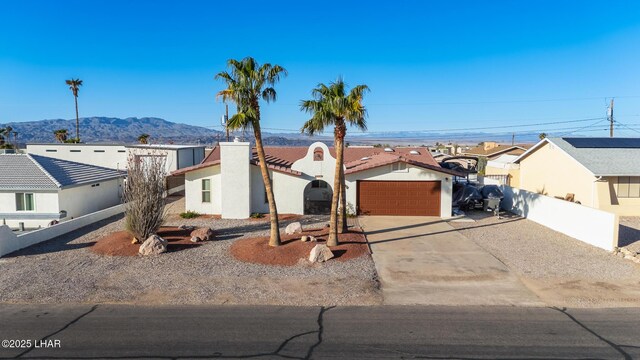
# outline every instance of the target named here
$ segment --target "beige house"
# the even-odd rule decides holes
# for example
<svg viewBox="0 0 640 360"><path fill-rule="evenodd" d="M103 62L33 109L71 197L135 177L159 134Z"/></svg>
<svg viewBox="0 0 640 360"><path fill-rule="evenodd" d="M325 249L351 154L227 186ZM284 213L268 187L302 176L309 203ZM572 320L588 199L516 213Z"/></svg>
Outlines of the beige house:
<svg viewBox="0 0 640 360"><path fill-rule="evenodd" d="M511 155L521 155L528 149L530 145L503 145L496 142L490 141L486 141L481 143L477 146L462 152L465 155L471 155L475 156L484 157L488 160L493 160L501 156L506 154Z"/></svg>
<svg viewBox="0 0 640 360"><path fill-rule="evenodd" d="M572 193L575 201L587 206L615 213L622 216L640 216L640 138L545 138L517 158L514 163L520 165L520 189L563 198Z"/></svg>
<svg viewBox="0 0 640 360"><path fill-rule="evenodd" d="M520 187L520 165L514 162L520 156L516 155L504 154L492 160L488 161L485 167L485 177L496 177L503 176L507 179L503 183L513 187Z"/></svg>

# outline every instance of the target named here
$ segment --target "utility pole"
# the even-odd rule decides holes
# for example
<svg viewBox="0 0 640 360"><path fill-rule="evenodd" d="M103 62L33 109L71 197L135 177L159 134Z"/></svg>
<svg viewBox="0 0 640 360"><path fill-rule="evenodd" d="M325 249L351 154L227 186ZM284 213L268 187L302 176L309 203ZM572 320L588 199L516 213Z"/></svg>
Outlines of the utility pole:
<svg viewBox="0 0 640 360"><path fill-rule="evenodd" d="M515 143L515 133L512 133L512 145L516 144Z"/></svg>
<svg viewBox="0 0 640 360"><path fill-rule="evenodd" d="M614 98L612 98L610 102L610 106L608 110L609 119L610 125L610 137L613 138L614 134Z"/></svg>
<svg viewBox="0 0 640 360"><path fill-rule="evenodd" d="M225 103L225 125L227 142L231 141L230 140L228 124L229 119L228 108L228 104Z"/></svg>

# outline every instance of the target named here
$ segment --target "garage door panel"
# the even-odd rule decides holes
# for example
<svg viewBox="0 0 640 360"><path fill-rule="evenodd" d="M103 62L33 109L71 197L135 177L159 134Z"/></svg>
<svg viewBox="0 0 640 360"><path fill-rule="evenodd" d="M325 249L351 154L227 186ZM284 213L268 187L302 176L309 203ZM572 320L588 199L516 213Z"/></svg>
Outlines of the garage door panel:
<svg viewBox="0 0 640 360"><path fill-rule="evenodd" d="M358 181L357 186L358 208L360 213L372 215L395 215L408 216L413 215L436 216L440 216L440 194L441 190L439 181Z"/></svg>

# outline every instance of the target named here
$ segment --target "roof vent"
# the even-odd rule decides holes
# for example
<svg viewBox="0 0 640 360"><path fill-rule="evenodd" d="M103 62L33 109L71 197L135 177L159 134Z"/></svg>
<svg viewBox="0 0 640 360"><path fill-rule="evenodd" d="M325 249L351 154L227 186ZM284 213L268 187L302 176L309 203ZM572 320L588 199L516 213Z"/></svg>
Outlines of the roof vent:
<svg viewBox="0 0 640 360"><path fill-rule="evenodd" d="M364 157L359 160L364 161L371 159L368 157Z"/></svg>
<svg viewBox="0 0 640 360"><path fill-rule="evenodd" d="M412 150L411 149L410 154L415 155L420 155L420 154L419 152L415 150Z"/></svg>
<svg viewBox="0 0 640 360"><path fill-rule="evenodd" d="M395 151L391 148L384 148L384 151L387 152L393 152Z"/></svg>

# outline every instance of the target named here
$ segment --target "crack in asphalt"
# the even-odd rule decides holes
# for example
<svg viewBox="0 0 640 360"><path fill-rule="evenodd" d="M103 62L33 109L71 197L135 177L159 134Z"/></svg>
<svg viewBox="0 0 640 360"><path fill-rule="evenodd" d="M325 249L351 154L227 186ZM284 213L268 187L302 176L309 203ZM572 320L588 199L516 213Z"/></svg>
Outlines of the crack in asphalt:
<svg viewBox="0 0 640 360"><path fill-rule="evenodd" d="M50 356L42 357L29 357L29 359L153 359L158 359L177 360L181 358L195 358L199 359L222 358L236 359L255 358L270 356L271 357L278 357L288 359L306 360L311 358L314 350L322 343L324 328L323 321L324 313L336 307L332 306L330 307L321 307L317 318L318 330L309 331L293 335L282 342L275 351L267 353L260 353L244 355L226 355L220 352L216 352L210 355L170 356L150 356L146 355L140 356L108 356L88 357L84 356L78 357L71 357L67 356L61 357ZM309 347L305 356L300 357L285 355L280 353L291 341L297 338L316 333L318 334L318 340ZM80 315L69 322L61 328L52 333L47 335L38 341L42 341L62 332L98 308L98 305L94 305L90 310ZM30 352L35 348L35 343L33 346L13 358L19 358ZM12 359L10 358L0 358L1 359Z"/></svg>
<svg viewBox="0 0 640 360"><path fill-rule="evenodd" d="M61 328L56 331L45 336L36 341L41 342L65 330L69 327L77 322L84 317L88 315L97 309L99 305L94 305L91 309L75 318L69 322ZM36 343L34 342L32 346L13 358L19 358L28 353L32 351L35 347Z"/></svg>
<svg viewBox="0 0 640 360"><path fill-rule="evenodd" d="M561 308L555 307L551 307L551 309L555 310L565 315L575 323L599 339L607 344L623 356L625 360L631 360L633 359L628 353L623 350L621 346L607 339L595 332L578 320L572 315L568 312L566 307Z"/></svg>

